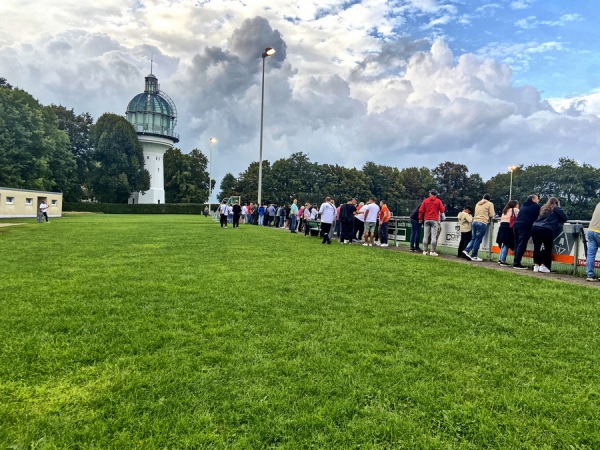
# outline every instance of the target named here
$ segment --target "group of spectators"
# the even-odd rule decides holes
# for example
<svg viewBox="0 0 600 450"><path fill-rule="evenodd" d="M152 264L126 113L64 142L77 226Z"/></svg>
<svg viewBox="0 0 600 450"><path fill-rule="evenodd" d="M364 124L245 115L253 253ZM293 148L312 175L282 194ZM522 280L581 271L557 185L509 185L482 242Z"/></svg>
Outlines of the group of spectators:
<svg viewBox="0 0 600 450"><path fill-rule="evenodd" d="M335 231L342 245L359 241L365 246L388 246L387 229L391 214L384 199L378 202L371 197L366 204L353 198L346 203L336 207L334 200L327 196L319 207L307 203L298 207L297 198L288 206L244 204L240 206L237 201L230 207L224 202L220 206L221 228L231 222L235 228L243 223L287 229L292 233L302 232L308 237L312 228L319 228L323 243L331 244ZM500 248L498 265L508 267L507 259L509 248L514 253L512 268L519 270L529 269L521 263L529 240L533 239L533 272L551 273L553 241L559 234L562 226L568 219L557 198L551 196L543 206L539 205L539 197L532 193L521 207L517 200L510 200L502 210L496 242ZM431 190L428 197L417 206L410 216L412 229L409 250L437 257L436 249L442 222L445 218L445 208L436 190ZM481 262L478 252L489 225L496 213L489 194L485 194L475 207L465 206L458 216L458 224L461 235L457 256L476 262ZM600 202L596 207L587 233L588 249L586 264L587 281L598 281L594 272L595 257L600 245ZM379 241L375 241L375 231L377 224ZM419 244L423 227L423 249ZM315 227L316 219L320 217L320 227Z"/></svg>
<svg viewBox="0 0 600 450"><path fill-rule="evenodd" d="M219 209L221 227L227 228L228 223L238 228L240 222L260 226L275 227L288 230L292 233L303 232L305 236L310 236L311 229L318 228L324 243L331 244L334 233L338 236L341 243L346 244L361 241L366 246L380 245L384 247L388 247L387 228L391 215L385 201L381 200L378 205L374 198L370 198L366 204L353 198L341 206L336 206L333 199L326 197L324 201L318 208L316 204L307 203L299 207L296 198L289 206L285 205L277 206L273 204L265 205L245 204L240 206L237 201L232 205L228 205L224 200ZM379 223L378 241L375 240L375 227ZM319 226L315 225L318 218Z"/></svg>
<svg viewBox="0 0 600 450"><path fill-rule="evenodd" d="M533 243L533 271L537 273L551 273L553 242L560 233L561 227L568 219L557 198L551 196L543 206L539 205L539 197L532 193L520 208L517 200L511 200L503 207L500 219L500 227L495 241L500 248L498 265L508 267L507 258L509 249L514 252L512 267L518 270L529 269L521 263L531 237ZM413 212L410 217L412 228L410 246L410 251L422 251L424 255L439 256L436 252L437 241L441 228L441 223L445 218L445 208L436 190L432 190L429 195ZM478 256L479 249L488 227L496 213L489 194L485 194L475 207L467 206L458 214L458 224L461 235L457 256L477 262L483 261ZM598 282L594 269L596 254L600 245L600 202L596 207L587 234L588 250L586 262L587 281ZM423 249L419 248L421 226L424 228L423 239Z"/></svg>

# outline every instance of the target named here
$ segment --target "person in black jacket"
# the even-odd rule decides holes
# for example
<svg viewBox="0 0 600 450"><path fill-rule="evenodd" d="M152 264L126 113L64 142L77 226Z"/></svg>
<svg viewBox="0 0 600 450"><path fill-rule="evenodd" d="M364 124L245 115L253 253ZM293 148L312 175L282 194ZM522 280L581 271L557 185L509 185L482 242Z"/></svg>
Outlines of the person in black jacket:
<svg viewBox="0 0 600 450"><path fill-rule="evenodd" d="M340 243L345 244L352 243L353 239L354 231L354 218L356 210L356 199L353 198L346 203L341 206L340 209L341 235Z"/></svg>
<svg viewBox="0 0 600 450"><path fill-rule="evenodd" d="M567 216L561 208L558 199L554 197L550 197L545 205L541 208L539 217L532 227L532 237L534 245L534 272L549 273L551 269L553 242L560 232L560 225L568 220Z"/></svg>
<svg viewBox="0 0 600 450"><path fill-rule="evenodd" d="M240 217L242 209L238 201L235 201L234 205L233 206L233 227L235 228L239 228L239 225Z"/></svg>
<svg viewBox="0 0 600 450"><path fill-rule="evenodd" d="M419 220L419 209L422 202L420 202L413 211L410 216L411 225L410 246L410 251L415 252L421 252L420 244L421 224Z"/></svg>
<svg viewBox="0 0 600 450"><path fill-rule="evenodd" d="M531 236L531 232L534 222L538 219L540 211L539 198L536 194L531 194L520 208L519 213L513 226L514 240L515 248L513 262L513 268L518 269L528 269L524 266L521 263L522 258L526 250L528 242Z"/></svg>

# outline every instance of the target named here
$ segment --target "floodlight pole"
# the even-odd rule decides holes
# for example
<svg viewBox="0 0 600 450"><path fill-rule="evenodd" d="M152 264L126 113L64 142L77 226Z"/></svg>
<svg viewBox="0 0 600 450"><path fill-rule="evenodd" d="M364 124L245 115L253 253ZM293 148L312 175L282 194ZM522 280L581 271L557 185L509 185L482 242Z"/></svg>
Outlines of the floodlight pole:
<svg viewBox="0 0 600 450"><path fill-rule="evenodd" d="M517 167L513 165L513 166L508 167L508 168L510 172L510 178L509 197L509 201L512 200L512 191L513 179L513 175L514 169L515 171Z"/></svg>
<svg viewBox="0 0 600 450"><path fill-rule="evenodd" d="M258 188L258 207L262 206L262 164L263 142L264 109L264 95L265 63L265 59L270 56L274 55L276 51L273 48L267 47L262 55L262 74L261 97L261 111L260 134L260 140L259 163Z"/></svg>
<svg viewBox="0 0 600 450"><path fill-rule="evenodd" d="M209 140L210 148L209 170L209 195L208 202L209 216L211 213L211 208L212 188L212 174L211 176L212 170L212 150L213 144L217 142L217 139L213 137L212 136Z"/></svg>

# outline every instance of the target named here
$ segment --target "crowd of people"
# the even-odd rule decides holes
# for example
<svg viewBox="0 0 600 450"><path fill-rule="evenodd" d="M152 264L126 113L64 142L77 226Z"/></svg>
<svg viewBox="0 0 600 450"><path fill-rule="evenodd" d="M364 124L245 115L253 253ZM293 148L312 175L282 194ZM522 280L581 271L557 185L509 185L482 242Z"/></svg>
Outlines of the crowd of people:
<svg viewBox="0 0 600 450"><path fill-rule="evenodd" d="M360 243L364 246L388 246L387 230L391 213L385 201L371 198L365 203L353 198L338 207L333 199L327 196L320 206L308 203L298 206L297 198L289 205L257 205L253 203L241 205L236 202L228 206L225 201L219 207L221 228L231 224L236 228L242 223L285 229L292 233L302 232L308 237L313 229L319 229L323 244L331 244L334 233L342 244ZM557 198L551 196L544 205L540 205L538 196L532 193L521 206L517 200L509 200L500 213L500 227L497 234L496 241L500 249L498 264L504 267L512 266L506 261L510 249L513 253L512 268L519 270L529 269L521 263L531 237L533 244L533 271L537 273L551 273L553 241L559 234L562 226L568 219ZM414 210L410 216L411 226L410 251L437 257L437 243L441 230L441 223L445 218L445 207L436 190L430 190L429 195ZM458 226L461 231L457 257L476 262L484 261L477 255L483 239L492 220L497 215L489 194L484 194L474 207L467 205L458 215ZM600 243L600 202L596 207L587 234L588 249L586 264L587 281L598 282L595 272L595 259ZM423 248L421 248L421 230L423 230ZM378 225L377 240L375 230Z"/></svg>

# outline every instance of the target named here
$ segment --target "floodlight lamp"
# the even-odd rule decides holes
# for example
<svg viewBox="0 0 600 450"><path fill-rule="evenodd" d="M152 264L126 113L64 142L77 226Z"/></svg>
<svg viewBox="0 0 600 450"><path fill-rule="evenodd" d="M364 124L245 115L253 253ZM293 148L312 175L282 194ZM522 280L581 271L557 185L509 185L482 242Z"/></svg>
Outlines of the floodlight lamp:
<svg viewBox="0 0 600 450"><path fill-rule="evenodd" d="M514 165L511 166L510 167L509 165L508 170L511 172L515 171L518 167Z"/></svg>
<svg viewBox="0 0 600 450"><path fill-rule="evenodd" d="M263 58L273 56L276 52L276 50L270 47L266 47L268 48L265 48L265 51L262 55Z"/></svg>
<svg viewBox="0 0 600 450"><path fill-rule="evenodd" d="M209 141L211 144L215 144L217 143L217 139L213 137L212 136L209 140Z"/></svg>

